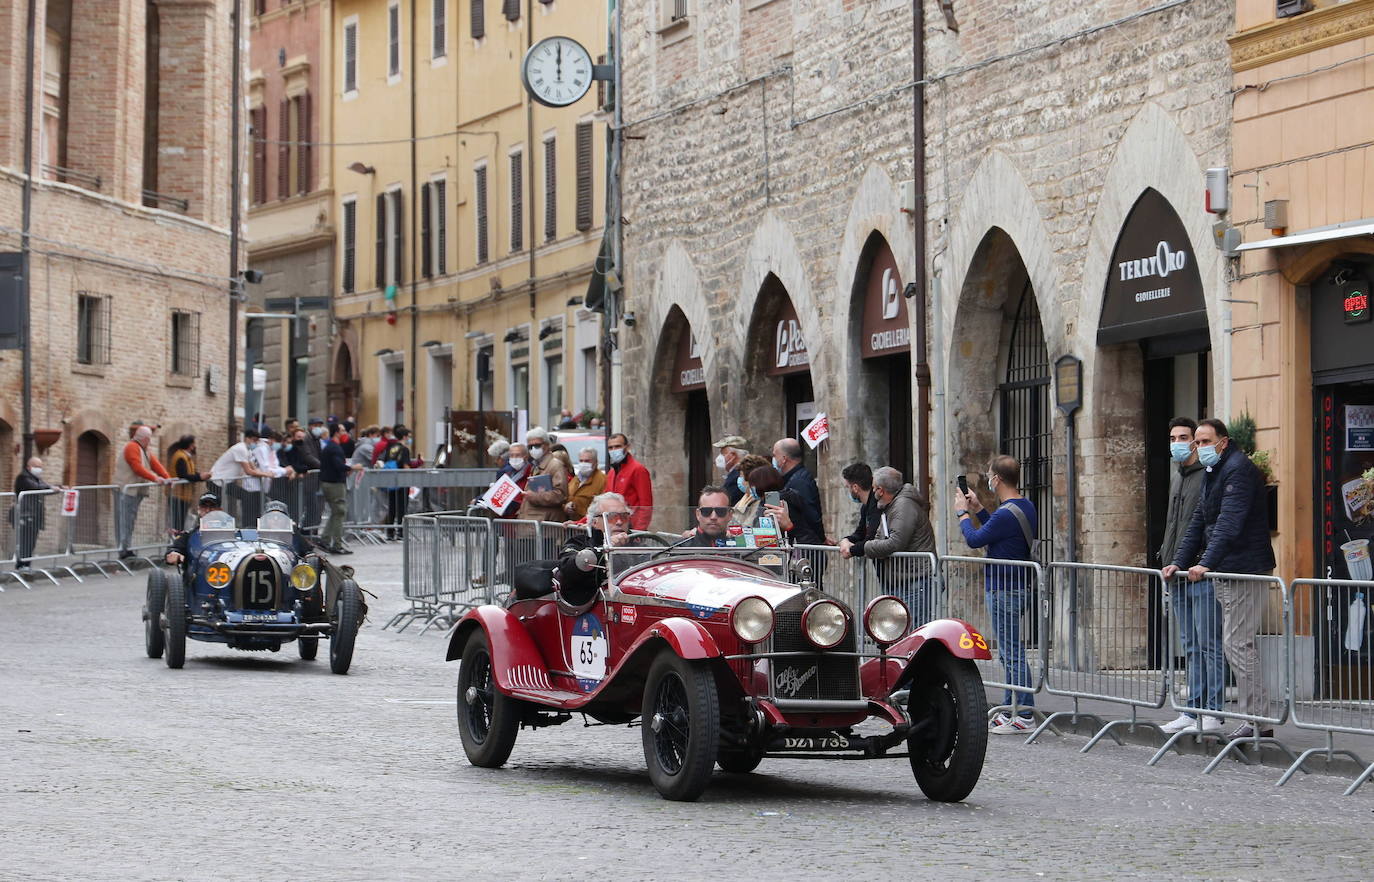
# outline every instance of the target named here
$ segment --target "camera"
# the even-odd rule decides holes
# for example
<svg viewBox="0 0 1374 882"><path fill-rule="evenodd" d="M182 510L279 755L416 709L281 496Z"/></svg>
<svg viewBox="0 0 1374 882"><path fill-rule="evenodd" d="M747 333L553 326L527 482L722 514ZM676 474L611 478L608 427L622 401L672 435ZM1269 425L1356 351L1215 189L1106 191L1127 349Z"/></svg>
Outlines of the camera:
<svg viewBox="0 0 1374 882"><path fill-rule="evenodd" d="M636 323L636 317L634 311L627 311L622 316L622 322L628 327L633 327Z"/></svg>

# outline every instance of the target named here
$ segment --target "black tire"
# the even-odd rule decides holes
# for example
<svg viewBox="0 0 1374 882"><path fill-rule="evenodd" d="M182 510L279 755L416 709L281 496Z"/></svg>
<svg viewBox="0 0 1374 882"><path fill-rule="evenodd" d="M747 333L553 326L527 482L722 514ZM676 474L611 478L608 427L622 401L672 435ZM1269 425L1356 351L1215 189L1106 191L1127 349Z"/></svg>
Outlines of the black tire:
<svg viewBox="0 0 1374 882"><path fill-rule="evenodd" d="M319 637L315 636L309 637L300 637L297 641L299 655L302 660L313 660L317 657L319 641Z"/></svg>
<svg viewBox="0 0 1374 882"><path fill-rule="evenodd" d="M165 594L163 635L165 644L165 661L168 668L179 669L184 665L187 634L188 611L184 585L179 572L165 572L166 590Z"/></svg>
<svg viewBox="0 0 1374 882"><path fill-rule="evenodd" d="M978 782L984 762L988 738L986 697L980 674L972 660L960 659L939 651L923 665L910 685L909 707L913 728L908 740L911 767L918 786L930 800L956 802L966 798Z"/></svg>
<svg viewBox="0 0 1374 882"><path fill-rule="evenodd" d="M353 579L343 579L334 605L333 618L333 633L331 634L329 655L331 671L336 674L347 674L351 663L357 632L360 626L362 600L360 588Z"/></svg>
<svg viewBox="0 0 1374 882"><path fill-rule="evenodd" d="M162 569L155 567L149 571L146 588L145 603L142 611L145 633L145 652L150 659L162 658L165 648L165 642L161 624L161 617L165 607L166 587L166 574Z"/></svg>
<svg viewBox="0 0 1374 882"><path fill-rule="evenodd" d="M763 758L763 750L756 748L721 748L717 754L716 763L722 771L735 774L746 774L754 771L758 766Z"/></svg>
<svg viewBox="0 0 1374 882"><path fill-rule="evenodd" d="M720 713L715 679L705 662L693 662L682 659L672 649L664 648L650 667L643 698L641 731L646 761L652 783L664 798L677 801L694 801L703 793L710 779L719 749Z"/></svg>
<svg viewBox="0 0 1374 882"><path fill-rule="evenodd" d="M517 736L520 718L520 707L517 701L501 693L495 682L491 652L485 632L479 629L468 640L461 657L457 688L457 716L460 735L466 755L474 767L499 768L508 760Z"/></svg>

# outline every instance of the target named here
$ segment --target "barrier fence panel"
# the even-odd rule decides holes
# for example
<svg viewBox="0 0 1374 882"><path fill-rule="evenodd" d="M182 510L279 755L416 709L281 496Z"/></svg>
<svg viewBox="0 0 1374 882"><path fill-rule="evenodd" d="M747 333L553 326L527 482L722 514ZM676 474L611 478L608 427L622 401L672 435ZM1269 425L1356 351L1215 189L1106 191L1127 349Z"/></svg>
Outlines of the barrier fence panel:
<svg viewBox="0 0 1374 882"><path fill-rule="evenodd" d="M407 517L402 542L403 595L409 603L409 607L393 616L383 627L399 626L402 631L417 619L432 620L438 612L439 579L441 571L437 538L437 526L434 516L412 515Z"/></svg>
<svg viewBox="0 0 1374 882"><path fill-rule="evenodd" d="M1015 718L1024 712L1034 713L1034 695L1042 687L1048 632L1048 605L1042 596L1043 574L1037 562L951 556L940 559L940 580L947 594L950 616L971 623L994 650L995 660L979 662L985 685L1004 689L1003 703L991 709L991 713L1007 712Z"/></svg>
<svg viewBox="0 0 1374 882"><path fill-rule="evenodd" d="M118 546L121 557L136 556L148 557L155 556L157 551L166 547L169 541L167 520L168 508L166 486L158 483L133 483L121 487L116 502Z"/></svg>
<svg viewBox="0 0 1374 882"><path fill-rule="evenodd" d="M1149 613L1151 598L1164 595L1160 571L1153 569L1077 563L1051 563L1047 571L1049 637L1045 666L1045 692L1074 699L1074 710L1052 713L1028 739L1028 744L1060 718L1087 718L1099 727L1082 751L1087 752L1108 734L1121 743L1114 729L1142 724L1137 715L1140 708L1162 708L1166 701L1174 650L1168 640L1167 619L1161 618L1152 625ZM1109 720L1080 710L1079 701L1086 699L1121 704L1132 709L1129 717Z"/></svg>
<svg viewBox="0 0 1374 882"><path fill-rule="evenodd" d="M492 598L499 598L509 591L513 585L515 568L519 565L537 559L540 553L540 523L535 521L507 520L492 520L492 526L496 539L495 565L493 569L495 581L492 587Z"/></svg>
<svg viewBox="0 0 1374 882"><path fill-rule="evenodd" d="M559 556L561 549L571 535L577 532L585 532L585 527L571 526L565 523L542 522L540 526L540 548L537 559L544 560L556 560Z"/></svg>
<svg viewBox="0 0 1374 882"><path fill-rule="evenodd" d="M491 519L444 513L435 516L439 569L437 604L445 609L446 615L426 624L426 631L431 624L445 623L452 626L463 610L500 600L494 595L495 535Z"/></svg>
<svg viewBox="0 0 1374 882"><path fill-rule="evenodd" d="M116 564L127 571L127 567L117 561L118 543L116 522L121 488L117 485L76 486L78 504L76 516L71 519L71 551L80 558L80 562L95 567L100 573L105 574L102 562L115 558Z"/></svg>
<svg viewBox="0 0 1374 882"><path fill-rule="evenodd" d="M18 513L15 509L16 494L12 492L0 492L0 567L7 569L13 568L16 562L17 546L16 540L17 536L15 525Z"/></svg>
<svg viewBox="0 0 1374 882"><path fill-rule="evenodd" d="M1184 643L1187 690L1170 689L1170 708L1198 719L1198 726L1173 733L1148 763L1154 766L1181 738L1223 737L1228 733L1222 722L1248 724L1249 734L1232 738L1203 771L1210 774L1226 756L1249 744L1257 751L1261 743L1271 743L1295 761L1296 757L1282 742L1264 733L1287 720L1290 700L1290 672L1291 604L1286 584L1275 576L1211 573L1202 581L1176 580L1171 589L1170 644ZM1226 699L1228 667L1236 683L1236 702L1228 705ZM1265 615L1272 602L1280 610L1274 617Z"/></svg>
<svg viewBox="0 0 1374 882"><path fill-rule="evenodd" d="M19 493L15 504L16 565L22 564L40 573L56 584L56 580L49 570L63 569L75 576L75 572L60 562L69 555L68 519L60 516L62 494L53 490L38 490Z"/></svg>
<svg viewBox="0 0 1374 882"><path fill-rule="evenodd" d="M1369 607L1374 595L1374 581L1299 579L1290 583L1291 608L1310 612L1310 634L1291 634L1289 657L1292 723L1299 728L1324 731L1327 745L1302 752L1277 783L1283 785L1314 756L1323 755L1328 761L1337 756L1346 756L1364 769L1344 791L1349 796L1374 775L1374 764L1368 764L1351 750L1334 748L1335 733L1374 736L1374 632Z"/></svg>

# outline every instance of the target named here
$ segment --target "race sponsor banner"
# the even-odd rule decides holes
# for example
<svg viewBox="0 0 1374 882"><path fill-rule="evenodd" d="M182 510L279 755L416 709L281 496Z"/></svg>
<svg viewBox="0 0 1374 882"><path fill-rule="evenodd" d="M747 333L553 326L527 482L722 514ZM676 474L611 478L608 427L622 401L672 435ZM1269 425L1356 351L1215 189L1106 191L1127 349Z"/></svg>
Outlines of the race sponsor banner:
<svg viewBox="0 0 1374 882"><path fill-rule="evenodd" d="M504 514L520 495L521 491L518 485L508 475L501 475L491 486L481 500L482 504L498 514Z"/></svg>
<svg viewBox="0 0 1374 882"><path fill-rule="evenodd" d="M79 503L79 491L72 489L64 490L60 512L61 516L68 517L76 517L78 513Z"/></svg>
<svg viewBox="0 0 1374 882"><path fill-rule="evenodd" d="M827 415L823 412L817 414L813 420L803 429L802 436L811 448L815 449L819 444L830 436L830 432Z"/></svg>

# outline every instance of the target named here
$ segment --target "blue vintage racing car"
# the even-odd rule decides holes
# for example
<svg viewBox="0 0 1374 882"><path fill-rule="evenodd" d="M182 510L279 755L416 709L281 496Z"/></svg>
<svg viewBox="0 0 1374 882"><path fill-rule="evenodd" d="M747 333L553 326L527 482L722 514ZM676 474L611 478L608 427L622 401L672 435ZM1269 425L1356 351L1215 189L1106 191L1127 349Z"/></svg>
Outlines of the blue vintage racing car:
<svg viewBox="0 0 1374 882"><path fill-rule="evenodd" d="M338 567L323 556L308 550L285 511L267 511L253 529L237 527L232 516L222 511L210 511L201 518L197 529L186 536L186 558L179 568L154 567L148 574L144 612L146 654L151 658L164 657L169 669L184 666L186 639L227 644L232 649L251 651L278 651L284 643L296 642L301 659L315 659L321 637L328 637L331 671L344 675L350 667L356 635L368 609L350 567Z"/></svg>

